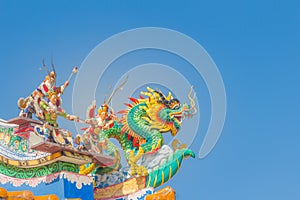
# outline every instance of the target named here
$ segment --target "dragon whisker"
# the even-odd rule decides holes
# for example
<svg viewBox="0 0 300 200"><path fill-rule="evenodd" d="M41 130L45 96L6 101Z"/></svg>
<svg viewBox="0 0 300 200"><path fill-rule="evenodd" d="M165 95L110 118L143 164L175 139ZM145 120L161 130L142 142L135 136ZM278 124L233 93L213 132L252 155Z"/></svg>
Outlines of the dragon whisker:
<svg viewBox="0 0 300 200"><path fill-rule="evenodd" d="M191 107L190 110L192 113L191 115L193 116L194 115L197 113L196 105L195 101L196 97L196 93L195 91L192 98L191 95L193 91L193 86L191 86L190 91L188 95L188 99L189 97Z"/></svg>

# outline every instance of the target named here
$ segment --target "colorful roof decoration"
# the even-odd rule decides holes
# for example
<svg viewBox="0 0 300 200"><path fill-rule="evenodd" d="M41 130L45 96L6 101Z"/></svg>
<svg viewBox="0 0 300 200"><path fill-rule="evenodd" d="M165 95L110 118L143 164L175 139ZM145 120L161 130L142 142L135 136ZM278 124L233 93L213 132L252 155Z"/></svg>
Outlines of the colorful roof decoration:
<svg viewBox="0 0 300 200"><path fill-rule="evenodd" d="M192 98L192 87L188 95L190 103L182 103L170 93L166 95L160 91L148 87L146 91L141 92L141 97L129 97L130 103L125 102L125 109L115 113L110 106L110 102L116 92L125 85L128 78L118 87L112 93L107 101L97 108L95 100L87 109L86 119L81 119L77 116L64 111L61 98L72 76L77 73L78 68L74 67L67 81L61 86L56 85L57 76L53 63L51 72L43 62L43 66L48 73L44 80L28 97L19 99L18 104L20 111L19 116L7 121L0 119L0 184L7 191L18 191L5 193L3 189L0 191L2 196L30 195L29 199L41 199L45 198L60 199L76 198L85 200L96 199L175 199L175 192L170 187L156 193L153 190L169 181L178 171L184 158L195 157L194 152L175 139L171 147L164 143L163 134L170 133L173 137L179 133L183 120L196 114L195 94ZM64 129L58 125L57 120L60 117L79 123L85 123L87 127L82 129L82 133L74 135L68 130ZM128 166L121 166L121 154L124 154ZM120 144L121 149L110 140L116 139Z"/></svg>

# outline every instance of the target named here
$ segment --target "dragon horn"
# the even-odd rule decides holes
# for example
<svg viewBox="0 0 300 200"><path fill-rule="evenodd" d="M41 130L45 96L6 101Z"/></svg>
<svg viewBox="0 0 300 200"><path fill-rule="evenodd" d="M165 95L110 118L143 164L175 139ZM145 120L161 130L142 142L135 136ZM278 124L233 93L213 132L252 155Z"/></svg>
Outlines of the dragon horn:
<svg viewBox="0 0 300 200"><path fill-rule="evenodd" d="M169 102L166 98L164 94L160 91L153 91L158 94L160 98L160 100L164 105L169 106Z"/></svg>
<svg viewBox="0 0 300 200"><path fill-rule="evenodd" d="M166 98L168 101L172 99L173 98L171 92L169 92L167 97Z"/></svg>

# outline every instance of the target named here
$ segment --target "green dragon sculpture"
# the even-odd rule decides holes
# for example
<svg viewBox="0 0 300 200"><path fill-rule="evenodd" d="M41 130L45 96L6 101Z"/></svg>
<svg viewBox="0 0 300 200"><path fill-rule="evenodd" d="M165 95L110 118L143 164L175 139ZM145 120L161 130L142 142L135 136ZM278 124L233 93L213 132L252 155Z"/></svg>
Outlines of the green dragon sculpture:
<svg viewBox="0 0 300 200"><path fill-rule="evenodd" d="M108 115L108 104L105 103L98 111L98 115L94 118L95 102L89 107L86 122L90 124L90 127L85 129L83 136L83 140L86 147L97 153L100 152L105 153L116 158L114 163L106 166L108 167L101 167L94 164L90 165L89 170L86 168L81 168L81 173L90 173L93 169L95 174L103 174L120 168L120 156L119 149L108 139L114 138L119 142L124 152L127 161L130 167L130 174L133 176L146 176L146 183L148 187L158 187L170 179L179 169L183 158L191 156L195 157L194 152L183 145L179 148L175 148L173 153L163 162L158 166L153 169L146 169L147 166L139 165L138 162L142 156L156 153L164 144L162 133L170 132L174 137L181 128L182 120L187 117L191 117L197 112L194 99L196 94L191 98L192 88L188 95L190 101L190 105L186 104L181 104L179 100L172 97L170 92L167 97L161 92L152 89L148 87L146 92L143 92L139 99L129 98L132 102L131 104L126 104L127 109L117 113L122 114L121 120L111 111Z"/></svg>

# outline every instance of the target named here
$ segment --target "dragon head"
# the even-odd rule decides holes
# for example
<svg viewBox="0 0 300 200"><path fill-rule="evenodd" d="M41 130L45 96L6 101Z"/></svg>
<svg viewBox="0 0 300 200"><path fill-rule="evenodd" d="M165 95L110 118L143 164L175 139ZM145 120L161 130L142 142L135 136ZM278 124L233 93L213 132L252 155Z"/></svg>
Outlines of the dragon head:
<svg viewBox="0 0 300 200"><path fill-rule="evenodd" d="M175 136L180 129L182 122L186 117L190 117L196 114L197 111L195 105L196 92L193 97L191 97L192 91L192 87L187 97L190 99L190 105L183 103L183 104L177 99L172 97L172 94L169 92L168 96L166 96L160 91L154 90L148 87L148 92L142 92L142 94L150 97L145 101L147 106L143 109L147 112L147 116L143 118L150 124L150 129L156 129L163 133L164 132L171 132L172 136Z"/></svg>

